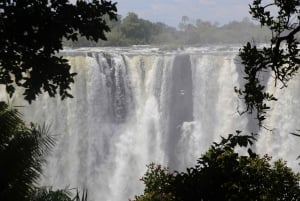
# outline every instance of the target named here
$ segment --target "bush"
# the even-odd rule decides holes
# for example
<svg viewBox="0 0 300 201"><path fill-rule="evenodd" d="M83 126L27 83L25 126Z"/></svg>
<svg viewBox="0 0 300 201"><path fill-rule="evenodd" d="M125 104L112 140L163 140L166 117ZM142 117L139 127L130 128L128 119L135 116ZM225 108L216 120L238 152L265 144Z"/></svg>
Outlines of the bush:
<svg viewBox="0 0 300 201"><path fill-rule="evenodd" d="M262 157L255 153L249 148L247 155L241 155L234 149L238 146L244 147L249 147L255 139L253 135L243 136L239 135L239 130L236 135L230 135L226 138L222 138L221 143L214 143L206 153L199 158L195 167L188 168L185 172L171 172L166 168L161 167L160 165L150 164L146 173L142 180L145 185L144 195L134 197L136 201L197 201L202 200L206 201L213 200L230 200L234 201L247 200L264 200L268 201L281 200L295 201L300 199L300 187L299 189L300 174L292 171L283 160L278 160L272 163L270 156L266 155Z"/></svg>

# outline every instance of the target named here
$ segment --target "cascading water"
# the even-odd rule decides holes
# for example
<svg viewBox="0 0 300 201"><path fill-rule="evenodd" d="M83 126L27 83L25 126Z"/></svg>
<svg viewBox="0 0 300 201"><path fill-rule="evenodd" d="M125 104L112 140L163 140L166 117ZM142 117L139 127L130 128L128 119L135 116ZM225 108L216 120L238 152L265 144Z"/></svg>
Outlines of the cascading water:
<svg viewBox="0 0 300 201"><path fill-rule="evenodd" d="M237 48L207 48L189 49L178 51L161 51L155 48L135 48L129 49L104 48L100 49L89 49L67 50L63 53L69 60L73 70L78 73L72 92L75 98L62 101L57 98L50 99L46 95L40 96L36 102L29 106L18 98L14 98L13 105L26 105L23 109L24 116L28 121L51 124L51 133L57 136L57 145L48 160L48 164L45 168L42 184L62 188L66 186L84 188L89 189L89 199L95 201L116 201L127 200L137 194L141 193L143 186L139 180L146 169L146 164L153 162L167 165L176 170L182 170L195 164L196 160L209 146L215 140L219 140L219 136L233 133L237 130L247 131L255 129L252 120L245 116L239 117L237 110L239 101L233 90L242 80L242 71L236 60ZM291 165L295 166L295 159L300 150L295 148L297 144L295 137L288 136L288 132L294 131L299 123L297 116L299 111L290 108L300 102L291 97L299 97L299 80L294 80L291 87L280 93L280 101L276 103L274 111L270 113L269 124L276 128L276 135L267 134L261 135L256 147L262 154L266 152L289 159Z"/></svg>

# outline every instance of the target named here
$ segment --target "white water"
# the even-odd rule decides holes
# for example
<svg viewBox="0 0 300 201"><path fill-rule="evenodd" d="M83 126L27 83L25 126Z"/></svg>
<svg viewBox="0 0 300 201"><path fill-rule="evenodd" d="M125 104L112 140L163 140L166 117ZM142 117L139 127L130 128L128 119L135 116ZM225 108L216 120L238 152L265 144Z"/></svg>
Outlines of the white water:
<svg viewBox="0 0 300 201"><path fill-rule="evenodd" d="M146 169L146 164L153 162L167 165L177 170L183 170L187 167L195 164L197 158L210 146L211 142L220 140L218 136L236 132L234 130L253 131L257 129L254 122L246 116L240 117L237 112L238 105L242 107L233 89L241 83L242 77L242 70L236 61L237 48L223 48L218 50L214 48L189 49L182 51L166 52L153 48L107 49L94 49L66 50L64 53L70 61L73 71L77 72L76 83L71 90L75 98L62 101L58 98L50 99L46 96L41 96L34 104L25 107L23 113L28 121L51 124L51 133L57 135L58 142L45 170L45 176L41 184L57 187L72 187L87 188L89 193L89 199L93 201L124 201L142 192L143 186L139 180L142 176ZM300 97L299 80L294 80L286 91L276 92L281 100L274 105L275 110L270 113L268 125L276 130L274 135L264 130L256 146L260 153L266 153L287 159L292 167L297 167L296 157L300 154L298 146L300 139L287 134L300 128L299 111L299 100L294 97ZM14 98L13 105L27 105Z"/></svg>

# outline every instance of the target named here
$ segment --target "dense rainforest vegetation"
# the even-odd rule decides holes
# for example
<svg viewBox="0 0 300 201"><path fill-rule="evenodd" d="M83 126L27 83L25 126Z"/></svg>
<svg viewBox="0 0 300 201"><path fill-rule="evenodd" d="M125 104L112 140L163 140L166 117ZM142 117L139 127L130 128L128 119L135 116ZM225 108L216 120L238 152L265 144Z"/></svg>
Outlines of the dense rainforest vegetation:
<svg viewBox="0 0 300 201"><path fill-rule="evenodd" d="M140 45L167 45L171 47L176 47L182 45L202 45L213 44L244 43L251 40L257 43L262 43L267 42L270 37L270 32L269 30L251 22L249 18L244 18L241 22L233 21L224 25L219 25L217 22L213 23L208 21L204 21L200 19L193 20L186 16L183 16L177 28L172 27L160 22L153 22L140 18L136 13L127 13L129 14L125 17L118 16L118 21L113 20L109 20L109 24L111 28L111 32L107 33L107 41L100 41L97 43L89 41L81 37L76 43L65 43L66 46L76 47L89 46L117 46Z"/></svg>

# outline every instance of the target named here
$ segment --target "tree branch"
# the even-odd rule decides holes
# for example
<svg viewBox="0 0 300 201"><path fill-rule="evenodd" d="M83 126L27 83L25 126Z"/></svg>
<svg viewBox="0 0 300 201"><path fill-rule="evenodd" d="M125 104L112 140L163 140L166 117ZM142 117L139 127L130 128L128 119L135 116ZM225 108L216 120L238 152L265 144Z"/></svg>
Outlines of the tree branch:
<svg viewBox="0 0 300 201"><path fill-rule="evenodd" d="M285 36L277 37L275 44L275 48L274 48L277 52L279 49L280 45L282 41L287 40L289 39L300 31L300 26L299 24L296 28L287 35Z"/></svg>

